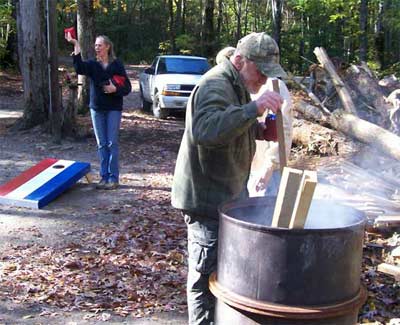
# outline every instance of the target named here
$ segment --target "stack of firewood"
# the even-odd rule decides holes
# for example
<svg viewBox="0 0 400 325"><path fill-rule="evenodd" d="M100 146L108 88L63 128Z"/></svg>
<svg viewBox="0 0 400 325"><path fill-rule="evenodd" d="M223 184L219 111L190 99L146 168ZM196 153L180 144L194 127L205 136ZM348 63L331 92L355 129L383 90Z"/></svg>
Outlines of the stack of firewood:
<svg viewBox="0 0 400 325"><path fill-rule="evenodd" d="M348 67L342 64L334 64L327 55L323 48L316 48L314 52L320 63L313 67L312 76L307 86L299 83L293 78L292 80L298 84L308 95L312 104L302 101L296 102L295 109L303 118L337 130L359 141L373 146L395 159L400 160L400 113L400 82L394 76L380 82L365 65L358 66L352 65Z"/></svg>
<svg viewBox="0 0 400 325"><path fill-rule="evenodd" d="M400 81L393 75L380 80L373 74L365 64L357 65L347 65L337 59L330 59L323 48L316 48L314 52L319 62L311 66L307 83L303 83L295 78L291 79L310 97L307 101L301 100L296 102L295 107L299 120L295 120L293 141L295 145L307 148L307 152L320 157L338 155L334 163L323 166L319 165L318 171L320 182L317 186L315 196L324 198L328 195L340 203L349 205L364 212L367 217L367 230L372 231L383 231L390 234L396 234L400 229L400 181L398 177L400 169ZM378 271L390 274L400 281L400 246L393 249L393 263L383 263L377 267ZM367 145L371 150L369 155L364 155L356 150L350 155L343 155L342 149L348 145L348 138Z"/></svg>

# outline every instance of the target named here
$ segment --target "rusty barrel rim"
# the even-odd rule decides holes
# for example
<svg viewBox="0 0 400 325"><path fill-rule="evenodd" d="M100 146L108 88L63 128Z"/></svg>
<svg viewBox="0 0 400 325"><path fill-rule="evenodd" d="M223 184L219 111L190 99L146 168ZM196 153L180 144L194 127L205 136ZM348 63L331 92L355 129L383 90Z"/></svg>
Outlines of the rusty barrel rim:
<svg viewBox="0 0 400 325"><path fill-rule="evenodd" d="M209 286L210 290L216 298L220 299L225 303L231 306L247 312L274 317L292 319L318 319L330 317L342 316L359 309L365 303L367 296L367 292L364 286L361 283L359 292L352 298L335 304L316 306L292 306L261 301L258 301L250 298L244 297L229 290L220 285L217 280L217 273L213 272L210 276L209 281Z"/></svg>
<svg viewBox="0 0 400 325"><path fill-rule="evenodd" d="M364 228L365 226L366 220L361 212L349 206L341 205L349 210L351 210L358 215L357 221L342 227L322 228L296 228L292 229L286 228L268 226L245 221L229 215L225 212L235 209L251 206L252 203L256 202L260 202L261 197L251 197L244 200L234 200L228 201L218 207L218 212L221 217L227 221L245 228L259 231L260 232L271 232L283 234L300 235L306 233L322 233L327 234L346 231L353 231L353 229ZM314 201L322 203L331 201L321 199L315 199ZM267 200L271 198L268 197L263 197Z"/></svg>

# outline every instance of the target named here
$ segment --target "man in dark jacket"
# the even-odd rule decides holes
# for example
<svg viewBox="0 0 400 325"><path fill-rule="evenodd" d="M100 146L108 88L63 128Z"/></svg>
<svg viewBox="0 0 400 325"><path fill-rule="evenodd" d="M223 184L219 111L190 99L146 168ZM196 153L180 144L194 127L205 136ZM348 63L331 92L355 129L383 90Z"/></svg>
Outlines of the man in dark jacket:
<svg viewBox="0 0 400 325"><path fill-rule="evenodd" d="M250 94L256 93L269 77L282 77L286 75L279 63L279 49L275 41L265 33L251 33L238 42L235 52L230 59L226 58L219 64L204 75L190 97L186 113L186 125L176 164L172 190L172 205L181 210L188 228L188 242L189 264L187 287L189 324L212 324L214 317L214 298L208 288L208 277L217 267L218 206L228 200L248 197L246 186L256 145L255 140L261 136L264 127L257 122L257 117L262 115L267 108L277 113L282 103L282 99L279 94L269 91L264 92L256 101L251 101Z"/></svg>

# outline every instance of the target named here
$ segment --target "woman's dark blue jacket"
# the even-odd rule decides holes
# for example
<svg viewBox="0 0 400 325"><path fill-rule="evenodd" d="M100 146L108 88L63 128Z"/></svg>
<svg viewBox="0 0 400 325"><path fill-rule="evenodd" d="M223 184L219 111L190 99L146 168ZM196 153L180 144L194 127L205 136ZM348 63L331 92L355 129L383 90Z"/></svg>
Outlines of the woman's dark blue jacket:
<svg viewBox="0 0 400 325"><path fill-rule="evenodd" d="M128 95L131 91L131 84L121 61L117 59L109 63L109 65L104 69L102 65L98 61L91 59L83 61L80 53L73 56L73 62L75 70L78 74L85 75L90 77L90 101L89 108L96 110L122 110L123 104L123 96ZM117 89L116 92L108 94L103 92L103 86L108 84L112 77L116 75L126 77L126 80L123 86L119 86L114 83Z"/></svg>

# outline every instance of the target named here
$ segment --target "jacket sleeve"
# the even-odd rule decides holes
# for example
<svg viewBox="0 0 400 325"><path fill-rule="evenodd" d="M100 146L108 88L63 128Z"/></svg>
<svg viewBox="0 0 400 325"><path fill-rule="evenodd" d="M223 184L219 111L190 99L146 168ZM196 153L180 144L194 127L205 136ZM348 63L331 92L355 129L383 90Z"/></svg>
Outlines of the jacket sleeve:
<svg viewBox="0 0 400 325"><path fill-rule="evenodd" d="M92 66L90 62L88 61L83 61L80 53L76 55L73 55L73 64L77 74L84 75L88 75L86 76L92 77Z"/></svg>
<svg viewBox="0 0 400 325"><path fill-rule="evenodd" d="M193 113L193 125L192 129L194 141L199 144L208 146L225 145L232 141L232 139L246 132L256 123L257 109L255 102L250 102L243 105L238 105L238 96L234 91L231 84L222 79L209 79L207 83L203 83L194 94L193 101L195 109Z"/></svg>
<svg viewBox="0 0 400 325"><path fill-rule="evenodd" d="M125 69L123 65L120 61L118 61L118 65L115 74L125 77L125 80L123 85L122 86L114 84L115 85L117 89L115 95L118 96L124 96L128 95L131 91L132 90L131 83Z"/></svg>

